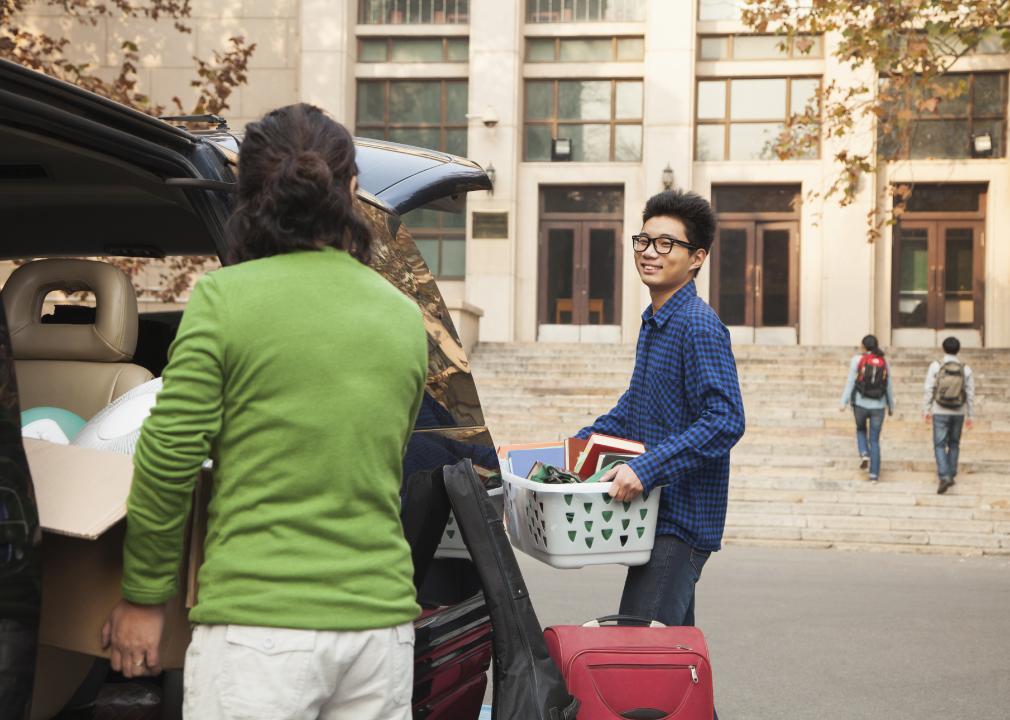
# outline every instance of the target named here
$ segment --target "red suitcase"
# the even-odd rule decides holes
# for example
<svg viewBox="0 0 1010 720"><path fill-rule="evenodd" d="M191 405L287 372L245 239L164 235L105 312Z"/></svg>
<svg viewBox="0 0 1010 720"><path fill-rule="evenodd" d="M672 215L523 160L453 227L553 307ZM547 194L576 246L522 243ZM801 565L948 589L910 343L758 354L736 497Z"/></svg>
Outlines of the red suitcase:
<svg viewBox="0 0 1010 720"><path fill-rule="evenodd" d="M552 626L544 630L548 651L565 678L569 692L582 703L577 720L713 720L713 685L707 645L701 631L693 627L667 627L654 622L621 616L609 616L580 626ZM634 622L640 626L600 626L604 622Z"/></svg>

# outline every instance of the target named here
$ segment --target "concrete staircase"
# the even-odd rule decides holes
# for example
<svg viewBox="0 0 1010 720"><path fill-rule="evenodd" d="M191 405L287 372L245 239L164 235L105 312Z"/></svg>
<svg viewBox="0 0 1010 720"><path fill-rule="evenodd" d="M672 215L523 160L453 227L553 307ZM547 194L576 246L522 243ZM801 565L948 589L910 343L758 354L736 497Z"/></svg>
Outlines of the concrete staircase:
<svg viewBox="0 0 1010 720"><path fill-rule="evenodd" d="M888 354L896 386L896 413L884 421L881 481L872 485L858 466L851 411L838 412L851 348L742 346L735 349L747 416L747 433L734 452L726 536L728 542L977 555L1010 555L1010 351L988 350L963 351L962 357L975 372L977 389L975 427L963 433L958 483L943 496L937 496L930 428L922 421L922 384L928 363L937 353L921 349L897 349ZM627 386L635 358L633 345L480 344L470 359L486 419L496 443L559 439L568 436L610 408Z"/></svg>

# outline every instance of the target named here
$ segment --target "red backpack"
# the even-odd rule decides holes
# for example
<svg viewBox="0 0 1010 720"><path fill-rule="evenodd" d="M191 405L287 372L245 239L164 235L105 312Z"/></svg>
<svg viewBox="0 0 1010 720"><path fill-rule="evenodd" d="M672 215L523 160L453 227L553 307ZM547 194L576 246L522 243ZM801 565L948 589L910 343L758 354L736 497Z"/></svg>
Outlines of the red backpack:
<svg viewBox="0 0 1010 720"><path fill-rule="evenodd" d="M879 399L884 397L886 393L888 373L886 362L883 357L872 353L866 353L860 359L856 374L855 389L866 399Z"/></svg>

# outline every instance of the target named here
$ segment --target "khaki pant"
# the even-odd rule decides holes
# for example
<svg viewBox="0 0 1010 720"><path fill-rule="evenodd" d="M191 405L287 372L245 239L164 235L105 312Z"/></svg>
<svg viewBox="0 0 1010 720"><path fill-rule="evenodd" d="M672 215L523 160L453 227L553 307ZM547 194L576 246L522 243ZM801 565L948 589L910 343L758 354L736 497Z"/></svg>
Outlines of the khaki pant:
<svg viewBox="0 0 1010 720"><path fill-rule="evenodd" d="M365 631L317 631L231 625L197 625L184 662L184 720L410 720L413 683L414 637L412 622L396 627Z"/></svg>

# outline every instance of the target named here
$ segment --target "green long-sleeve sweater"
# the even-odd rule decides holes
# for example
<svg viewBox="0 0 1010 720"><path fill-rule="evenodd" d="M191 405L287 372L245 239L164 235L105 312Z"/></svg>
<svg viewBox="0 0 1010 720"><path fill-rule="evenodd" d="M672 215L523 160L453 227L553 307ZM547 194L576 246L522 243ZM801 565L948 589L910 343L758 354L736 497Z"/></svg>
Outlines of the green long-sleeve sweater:
<svg viewBox="0 0 1010 720"><path fill-rule="evenodd" d="M184 526L197 471L207 457L214 459L214 480L198 603L189 616L196 623L253 625L328 630L355 630L387 627L409 621L417 615L410 554L399 519L399 493L403 453L422 397L427 367L427 339L418 307L380 276L340 250L295 252L247 262L210 273L195 286L170 354L156 406L144 424L134 458L134 480L129 499L122 588L125 599L154 605L175 595Z"/></svg>

